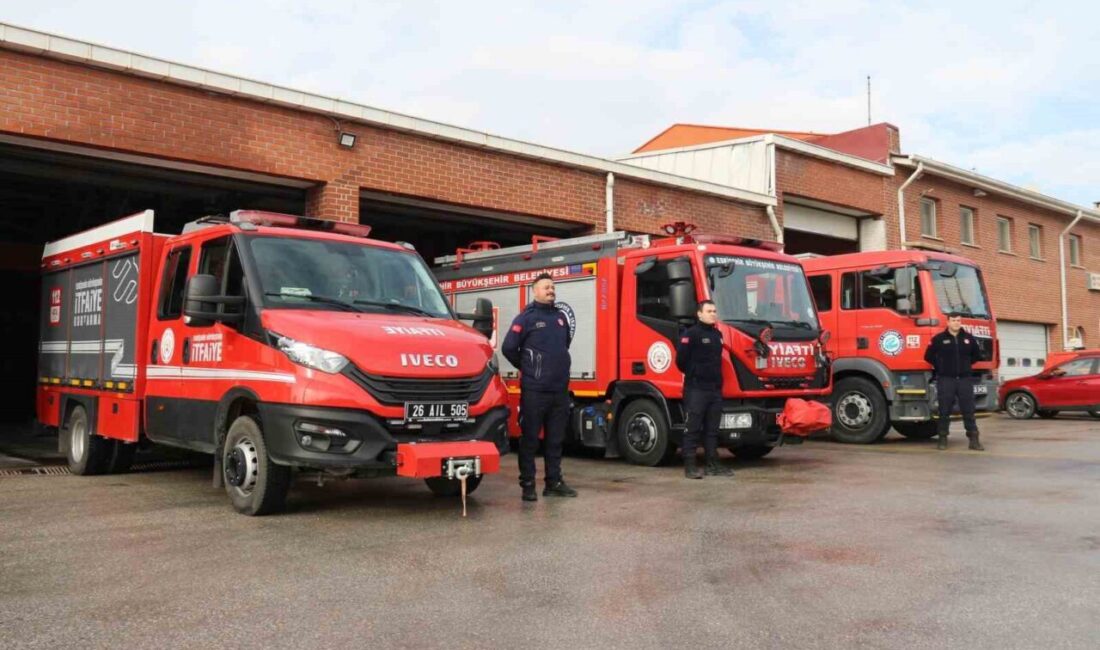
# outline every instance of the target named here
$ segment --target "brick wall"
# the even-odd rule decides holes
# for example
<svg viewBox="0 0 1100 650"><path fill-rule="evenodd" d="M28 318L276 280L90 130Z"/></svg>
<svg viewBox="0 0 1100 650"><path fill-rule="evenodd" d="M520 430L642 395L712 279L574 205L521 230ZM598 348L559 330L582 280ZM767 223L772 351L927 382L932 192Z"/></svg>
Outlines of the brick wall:
<svg viewBox="0 0 1100 650"><path fill-rule="evenodd" d="M308 212L325 218L358 221L358 189L387 192L512 213L553 218L602 229L604 222L605 175L380 128L348 123L343 127L359 136L354 150L337 146L333 120L326 117L110 71L0 49L0 131L317 182L307 197ZM731 224L771 237L763 208L689 191L617 178L616 199L620 227L655 232L662 222L683 219L718 228Z"/></svg>
<svg viewBox="0 0 1100 650"><path fill-rule="evenodd" d="M1070 222L1071 216L991 194L976 198L971 187L926 174L906 188L905 201L907 241L935 249L943 249L975 260L982 268L995 312L999 319L1049 324L1049 343L1052 350L1062 349L1058 235ZM1100 273L1100 226L1085 222L1072 232L1083 235L1082 269L1067 268L1067 288L1070 326L1084 326L1088 346L1100 346L1100 293L1086 289L1087 270ZM920 202L922 194L936 203L938 240L921 235ZM975 245L962 244L960 209L963 205L975 211ZM1011 218L1012 238L1011 252L999 251L997 217ZM1040 259L1031 258L1029 248L1029 224L1041 226ZM897 221L889 223L891 242L897 241ZM904 182L909 174L899 169L898 183Z"/></svg>
<svg viewBox="0 0 1100 650"><path fill-rule="evenodd" d="M797 195L863 211L878 215L884 213L884 204L892 178L778 148L776 164L777 186L781 198L786 195ZM781 215L782 211L781 205L777 212Z"/></svg>

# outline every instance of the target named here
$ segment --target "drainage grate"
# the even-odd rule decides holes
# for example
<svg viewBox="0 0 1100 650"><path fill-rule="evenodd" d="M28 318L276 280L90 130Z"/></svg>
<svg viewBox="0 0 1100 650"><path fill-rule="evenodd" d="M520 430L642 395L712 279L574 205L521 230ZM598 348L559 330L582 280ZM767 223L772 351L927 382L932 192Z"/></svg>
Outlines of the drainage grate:
<svg viewBox="0 0 1100 650"><path fill-rule="evenodd" d="M127 473L154 472L201 467L211 464L208 463L184 460L174 460L172 461L157 461L134 464ZM27 468L5 469L0 469L0 478L20 476L54 476L71 474L69 466L44 466Z"/></svg>

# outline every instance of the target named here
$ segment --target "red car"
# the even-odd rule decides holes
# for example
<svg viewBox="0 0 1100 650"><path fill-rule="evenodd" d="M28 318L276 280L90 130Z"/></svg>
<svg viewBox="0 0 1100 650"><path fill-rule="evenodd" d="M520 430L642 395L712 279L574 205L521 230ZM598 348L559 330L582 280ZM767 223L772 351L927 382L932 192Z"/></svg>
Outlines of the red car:
<svg viewBox="0 0 1100 650"><path fill-rule="evenodd" d="M1027 419L1037 415L1044 418L1051 418L1061 411L1086 411L1094 417L1100 418L1100 351L1089 351L1048 365L1042 372L1036 375L1007 381L998 389L1001 406L1012 418Z"/></svg>

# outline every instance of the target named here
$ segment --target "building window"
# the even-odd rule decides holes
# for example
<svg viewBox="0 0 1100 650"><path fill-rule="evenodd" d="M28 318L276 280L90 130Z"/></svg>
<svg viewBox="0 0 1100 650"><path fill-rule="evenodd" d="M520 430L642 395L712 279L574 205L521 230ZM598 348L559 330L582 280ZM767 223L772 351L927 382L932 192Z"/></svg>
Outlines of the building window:
<svg viewBox="0 0 1100 650"><path fill-rule="evenodd" d="M1031 257L1037 259L1041 259L1041 241L1042 227L1034 224L1029 224L1029 252Z"/></svg>
<svg viewBox="0 0 1100 650"><path fill-rule="evenodd" d="M998 247L1001 252L1012 252L1012 238L1011 234L1012 228L1012 220L1005 217L998 217L997 221L998 231Z"/></svg>
<svg viewBox="0 0 1100 650"><path fill-rule="evenodd" d="M1072 266L1081 266L1081 237L1078 235L1069 235L1069 261Z"/></svg>
<svg viewBox="0 0 1100 650"><path fill-rule="evenodd" d="M921 212L921 235L934 238L938 237L937 221L936 216L936 203L933 199L925 198L921 198L920 202Z"/></svg>
<svg viewBox="0 0 1100 650"><path fill-rule="evenodd" d="M973 209L965 206L960 208L960 224L961 242L965 244L976 245L975 234L975 213Z"/></svg>

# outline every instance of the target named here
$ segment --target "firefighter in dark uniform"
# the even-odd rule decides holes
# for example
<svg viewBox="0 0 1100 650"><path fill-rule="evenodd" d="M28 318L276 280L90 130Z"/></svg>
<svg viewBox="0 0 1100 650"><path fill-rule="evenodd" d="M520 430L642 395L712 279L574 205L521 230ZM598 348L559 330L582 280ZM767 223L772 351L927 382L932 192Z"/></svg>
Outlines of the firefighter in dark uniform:
<svg viewBox="0 0 1100 650"><path fill-rule="evenodd" d="M714 301L704 300L698 304L697 313L698 323L682 333L677 346L676 365L684 373L683 400L686 418L682 449L685 478L701 479L705 473L696 465L696 455L701 436L705 452L706 475L732 476L734 472L720 463L717 452L717 437L722 415L722 362L723 350L721 333L715 326L717 319L717 310Z"/></svg>
<svg viewBox="0 0 1100 650"><path fill-rule="evenodd" d="M933 379L936 383L939 407L938 436L938 449L946 449L951 416L956 400L963 417L966 434L969 439L969 449L983 451L975 417L974 383L972 364L980 359L980 348L974 336L962 328L961 314L953 312L948 315L948 328L932 338L924 356L925 360L933 366Z"/></svg>
<svg viewBox="0 0 1100 650"><path fill-rule="evenodd" d="M537 501L535 484L536 472L535 455L538 447L540 429L544 434L544 462L545 484L543 496L574 497L578 494L563 481L561 468L562 446L571 406L569 393L571 332L565 314L555 306L556 291L552 277L544 272L536 278L533 288L534 301L514 319L501 348L502 353L521 373L519 470L523 501Z"/></svg>

